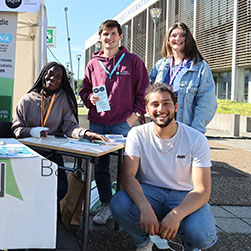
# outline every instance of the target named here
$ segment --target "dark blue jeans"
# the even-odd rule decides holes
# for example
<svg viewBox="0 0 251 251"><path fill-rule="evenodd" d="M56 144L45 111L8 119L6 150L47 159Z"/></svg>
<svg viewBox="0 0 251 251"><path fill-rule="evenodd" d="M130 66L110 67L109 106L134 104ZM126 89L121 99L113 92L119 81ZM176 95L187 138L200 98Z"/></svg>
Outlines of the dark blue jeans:
<svg viewBox="0 0 251 251"><path fill-rule="evenodd" d="M112 196L111 183L110 168L109 170L110 159L109 155L105 155L101 157L100 157L99 161L97 165L95 165L95 179L97 186L101 202L104 203L110 203ZM90 128L92 131L103 135L108 134L120 134L124 136L127 136L127 134L130 129L130 127L127 122L111 125L106 125L98 124L90 122Z"/></svg>
<svg viewBox="0 0 251 251"><path fill-rule="evenodd" d="M186 251L194 251L200 249L207 249L213 245L217 240L215 224L214 218L211 212L209 204L207 204L186 217L181 221L178 233L182 240ZM149 235L140 228L140 210L124 190L120 190L113 198L111 202L111 208L114 218L119 224L129 235L137 246L138 247L144 247L149 241ZM188 192L189 191L178 191L154 186L147 184L141 184L145 196L151 205L159 221L161 221L166 215L169 212L183 201Z"/></svg>

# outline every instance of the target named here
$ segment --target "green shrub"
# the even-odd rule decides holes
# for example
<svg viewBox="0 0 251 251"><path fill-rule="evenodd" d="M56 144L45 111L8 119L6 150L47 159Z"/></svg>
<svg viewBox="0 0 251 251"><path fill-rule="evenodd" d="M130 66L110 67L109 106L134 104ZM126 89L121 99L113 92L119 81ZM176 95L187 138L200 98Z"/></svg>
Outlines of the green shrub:
<svg viewBox="0 0 251 251"><path fill-rule="evenodd" d="M88 113L88 109L85 107L78 107L78 114L81 115L87 115Z"/></svg>
<svg viewBox="0 0 251 251"><path fill-rule="evenodd" d="M223 100L219 100L218 98L218 106L217 113L228 114L238 114L246 116L251 116L251 103L239 103L235 101Z"/></svg>

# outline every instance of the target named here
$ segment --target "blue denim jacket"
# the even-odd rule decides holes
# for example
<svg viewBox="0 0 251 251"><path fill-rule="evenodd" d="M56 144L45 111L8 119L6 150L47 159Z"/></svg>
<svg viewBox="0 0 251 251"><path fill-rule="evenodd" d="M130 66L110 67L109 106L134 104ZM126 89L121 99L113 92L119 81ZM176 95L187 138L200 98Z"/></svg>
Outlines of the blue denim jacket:
<svg viewBox="0 0 251 251"><path fill-rule="evenodd" d="M176 120L184 123L204 133L205 133L207 124L211 121L217 109L217 102L215 94L215 83L209 66L205 60L203 60L196 63L193 61L189 69L185 71L180 80L177 103L178 107L176 116ZM170 58L162 58L156 63L154 67L151 71L149 75L150 80L151 84L157 82L164 83L166 77L169 72L169 68Z"/></svg>

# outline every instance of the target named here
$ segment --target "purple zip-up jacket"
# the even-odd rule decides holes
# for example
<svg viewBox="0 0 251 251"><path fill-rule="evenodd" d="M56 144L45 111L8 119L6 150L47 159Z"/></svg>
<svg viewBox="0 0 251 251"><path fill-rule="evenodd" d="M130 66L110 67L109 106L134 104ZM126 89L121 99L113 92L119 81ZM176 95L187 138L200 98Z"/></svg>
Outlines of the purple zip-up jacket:
<svg viewBox="0 0 251 251"><path fill-rule="evenodd" d="M120 47L120 49L116 56L109 58L103 57L103 51L98 52L93 54L93 58L88 63L85 72L82 88L80 92L80 95L86 107L89 108L88 118L91 122L100 124L109 125L125 122L132 112L143 114L145 113L145 109L144 96L146 88L149 86L149 80L148 73L143 61L136 55L129 53L125 47ZM96 106L93 106L90 101L90 96L92 93L92 87L105 85L111 110L99 113L97 113ZM108 75L98 61L99 59L110 73L113 69L120 57L125 51L125 55L124 57L113 74L110 80Z"/></svg>

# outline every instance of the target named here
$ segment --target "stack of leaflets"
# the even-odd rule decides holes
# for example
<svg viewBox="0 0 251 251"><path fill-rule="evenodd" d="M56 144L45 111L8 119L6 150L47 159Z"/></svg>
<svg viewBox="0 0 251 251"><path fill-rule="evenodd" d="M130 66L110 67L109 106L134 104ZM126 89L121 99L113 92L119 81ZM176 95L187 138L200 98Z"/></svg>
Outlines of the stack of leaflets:
<svg viewBox="0 0 251 251"><path fill-rule="evenodd" d="M93 140L91 143L88 139L80 138L78 139L75 140L75 139L67 141L70 143L83 145L92 146L98 146L103 145L106 143L100 140Z"/></svg>
<svg viewBox="0 0 251 251"><path fill-rule="evenodd" d="M19 158L32 157L37 156L37 153L31 150L27 147L23 145L19 144L9 144L7 145L1 145L0 148L0 159L13 158Z"/></svg>

